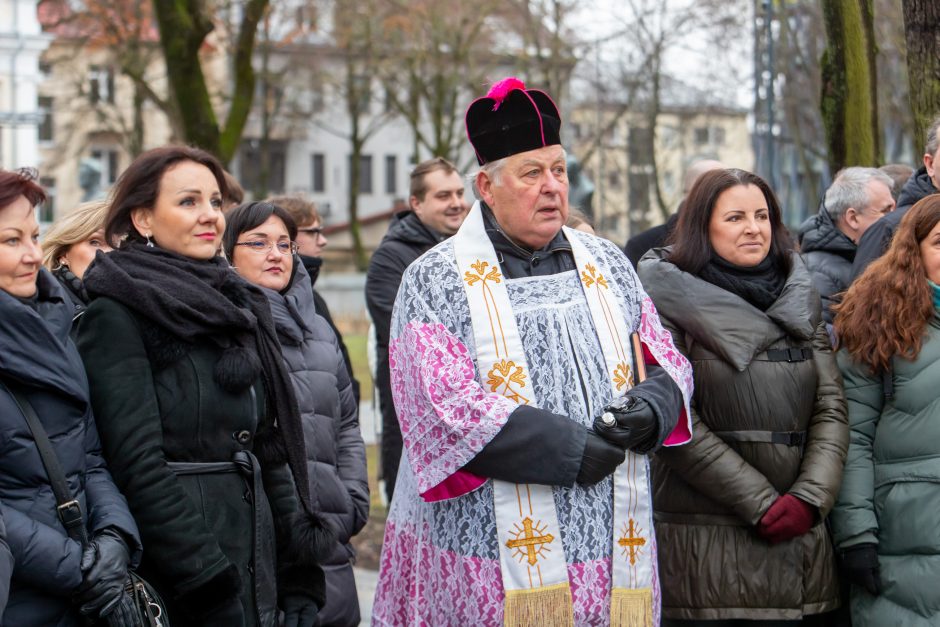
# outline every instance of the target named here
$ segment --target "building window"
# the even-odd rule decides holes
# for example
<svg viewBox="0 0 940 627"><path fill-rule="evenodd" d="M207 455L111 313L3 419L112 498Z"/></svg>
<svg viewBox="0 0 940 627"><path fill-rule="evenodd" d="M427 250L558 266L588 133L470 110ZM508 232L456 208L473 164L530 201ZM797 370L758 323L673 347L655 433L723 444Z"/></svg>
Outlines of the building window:
<svg viewBox="0 0 940 627"><path fill-rule="evenodd" d="M698 127L694 129L694 143L697 145L707 145L709 142L709 131L708 127Z"/></svg>
<svg viewBox="0 0 940 627"><path fill-rule="evenodd" d="M244 139L239 149L239 181L245 190L252 190L256 193L270 194L281 193L286 189L286 171L287 142L283 140L269 140L267 144L267 170L263 172L264 156L260 139Z"/></svg>
<svg viewBox="0 0 940 627"><path fill-rule="evenodd" d="M385 192L388 194L397 194L397 157L394 155L386 155L385 160Z"/></svg>
<svg viewBox="0 0 940 627"><path fill-rule="evenodd" d="M725 137L726 132L723 127L712 127L712 131L713 135L712 138L715 145L721 146L725 144L726 136Z"/></svg>
<svg viewBox="0 0 940 627"><path fill-rule="evenodd" d="M312 156L312 192L322 193L325 192L325 155L322 153L314 153Z"/></svg>
<svg viewBox="0 0 940 627"><path fill-rule="evenodd" d="M53 97L41 96L38 99L38 111L41 117L38 129L38 140L47 142L54 140L53 131Z"/></svg>
<svg viewBox="0 0 940 627"><path fill-rule="evenodd" d="M93 104L104 103L114 104L114 74L112 69L99 66L91 66L89 76L89 96L90 100Z"/></svg>
<svg viewBox="0 0 940 627"><path fill-rule="evenodd" d="M360 155L359 166L359 177L358 194L373 194L372 169L372 155ZM350 177L352 173L351 160L350 156Z"/></svg>
<svg viewBox="0 0 940 627"><path fill-rule="evenodd" d="M101 183L109 185L114 184L119 173L119 159L117 150L108 150L100 149L91 151L91 157L99 163L101 174Z"/></svg>
<svg viewBox="0 0 940 627"><path fill-rule="evenodd" d="M613 170L608 173L608 186L615 189L620 188L621 184L621 176L620 172L616 170Z"/></svg>
<svg viewBox="0 0 940 627"><path fill-rule="evenodd" d="M628 131L628 152L629 166L652 165L652 135L649 127L631 126Z"/></svg>
<svg viewBox="0 0 940 627"><path fill-rule="evenodd" d="M56 180L51 177L40 177L39 183L46 193L47 199L39 208L39 222L48 223L54 221L56 190Z"/></svg>

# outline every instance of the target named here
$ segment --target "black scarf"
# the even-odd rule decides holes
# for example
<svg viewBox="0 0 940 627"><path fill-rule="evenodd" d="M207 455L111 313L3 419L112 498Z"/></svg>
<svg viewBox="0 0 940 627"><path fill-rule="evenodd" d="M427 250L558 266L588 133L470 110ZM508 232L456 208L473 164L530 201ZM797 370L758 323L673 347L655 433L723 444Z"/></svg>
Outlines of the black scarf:
<svg viewBox="0 0 940 627"><path fill-rule="evenodd" d="M117 301L184 342L208 340L227 347L216 366L215 379L225 388L239 387L243 389L260 375L264 385L268 416L274 417L273 424L260 424L256 443L275 437L274 446L283 447L302 503L310 512L308 478L305 458L303 429L293 387L283 361L268 301L261 289L246 282L220 256L202 262L136 241L108 254L99 254L84 278L84 286L91 296L106 296ZM229 381L233 365L243 366L253 364L246 375Z"/></svg>
<svg viewBox="0 0 940 627"><path fill-rule="evenodd" d="M316 283L323 261L322 257L318 257L305 255L298 255L309 276L312 285Z"/></svg>
<svg viewBox="0 0 940 627"><path fill-rule="evenodd" d="M74 297L78 301L85 305L89 304L89 297L81 279L76 275L66 266L61 266L53 271L53 274L59 281Z"/></svg>
<svg viewBox="0 0 940 627"><path fill-rule="evenodd" d="M779 298L787 278L781 273L770 254L754 267L742 267L731 263L714 253L711 259L699 273L700 278L740 297L761 311L765 311Z"/></svg>

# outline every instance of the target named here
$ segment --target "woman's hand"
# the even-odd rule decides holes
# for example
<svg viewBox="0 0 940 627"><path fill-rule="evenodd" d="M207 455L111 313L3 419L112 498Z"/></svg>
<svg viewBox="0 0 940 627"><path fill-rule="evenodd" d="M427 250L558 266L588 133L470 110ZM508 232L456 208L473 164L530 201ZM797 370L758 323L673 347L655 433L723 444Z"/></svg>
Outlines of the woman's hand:
<svg viewBox="0 0 940 627"><path fill-rule="evenodd" d="M815 523L818 512L815 507L790 494L784 494L775 501L761 519L757 527L757 531L764 539L773 544L789 540L807 533Z"/></svg>
<svg viewBox="0 0 940 627"><path fill-rule="evenodd" d="M318 607L315 601L310 597L298 594L287 596L283 599L282 603L285 616L284 619L283 627L314 627L317 622Z"/></svg>
<svg viewBox="0 0 940 627"><path fill-rule="evenodd" d="M128 577L127 570L130 559L129 549L119 533L107 527L102 531L85 547L80 565L83 576L82 584L77 588L75 596L80 606L80 612L85 615L96 617L100 616L104 610L111 610L124 592L124 585Z"/></svg>

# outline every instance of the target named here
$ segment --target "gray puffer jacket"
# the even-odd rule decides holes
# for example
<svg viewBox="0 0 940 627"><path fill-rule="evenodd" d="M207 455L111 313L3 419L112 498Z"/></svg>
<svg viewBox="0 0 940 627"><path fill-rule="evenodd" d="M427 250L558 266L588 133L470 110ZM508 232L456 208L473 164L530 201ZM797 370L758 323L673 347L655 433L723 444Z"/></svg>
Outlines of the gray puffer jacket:
<svg viewBox="0 0 940 627"><path fill-rule="evenodd" d="M839 372L820 313L820 302L801 259L793 253L791 270L779 298L764 312L732 293L683 271L665 258L667 249L654 249L641 260L638 273L675 345L692 363L694 375L693 438L688 445L660 450L651 460L663 612L665 618L693 620L794 620L835 609L840 604L834 550L823 521L836 499L848 443L847 415ZM819 514L815 525L805 534L771 546L754 529L777 498L787 492L813 507Z"/></svg>
<svg viewBox="0 0 940 627"><path fill-rule="evenodd" d="M319 613L319 625L358 625L360 616L351 559L355 556L348 540L362 529L368 519L369 501L365 448L359 427L358 410L349 376L335 334L325 319L316 313L309 276L301 264L297 264L297 270L284 295L266 289L286 364L293 382L304 425L312 504L315 509L336 532L338 541L330 557L321 564L326 577L327 604Z"/></svg>
<svg viewBox="0 0 940 627"><path fill-rule="evenodd" d="M799 239L802 257L813 279L813 283L822 300L822 315L827 324L831 326L833 321L832 305L841 301L841 293L847 289L852 280L852 265L857 249L856 244L837 228L825 207L820 207L819 212L805 221L801 226L799 232Z"/></svg>

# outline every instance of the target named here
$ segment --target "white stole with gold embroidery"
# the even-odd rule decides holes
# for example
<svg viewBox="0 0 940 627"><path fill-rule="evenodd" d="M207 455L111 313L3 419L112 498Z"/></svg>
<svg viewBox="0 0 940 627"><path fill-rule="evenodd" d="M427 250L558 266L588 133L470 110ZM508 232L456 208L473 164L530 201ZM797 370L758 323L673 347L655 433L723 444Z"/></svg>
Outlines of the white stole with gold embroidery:
<svg viewBox="0 0 940 627"><path fill-rule="evenodd" d="M501 570L506 598L504 625L573 626L573 610L566 561L551 487L537 484L515 484L494 480L494 498ZM481 207L477 201L454 239L457 266L469 303L477 355L476 364L485 388L522 404L535 404L530 372L508 294L495 251L485 231ZM652 525L647 457L630 454L614 475L614 496L612 625L652 625L652 571L650 537ZM606 278L610 273L597 262L572 231L564 229L573 253L615 396L624 394L633 384L633 351L628 327L616 297L610 293Z"/></svg>

